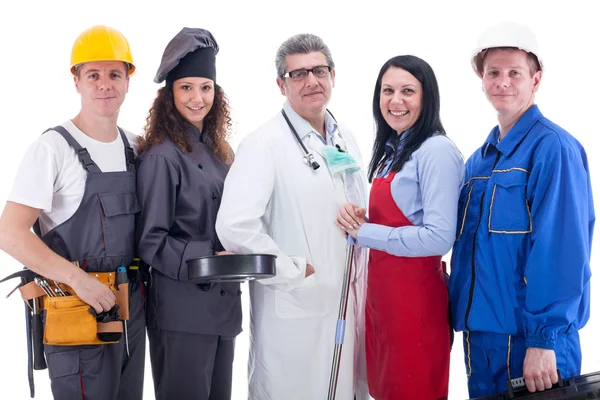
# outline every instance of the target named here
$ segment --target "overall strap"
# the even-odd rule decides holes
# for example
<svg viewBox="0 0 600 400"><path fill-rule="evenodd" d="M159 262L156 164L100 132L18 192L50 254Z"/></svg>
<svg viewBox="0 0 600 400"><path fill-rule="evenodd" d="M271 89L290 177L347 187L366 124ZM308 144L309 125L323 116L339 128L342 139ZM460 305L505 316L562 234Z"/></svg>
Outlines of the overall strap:
<svg viewBox="0 0 600 400"><path fill-rule="evenodd" d="M84 168L89 173L103 173L100 169L91 158L89 152L78 143L68 131L67 129L60 125L59 125L45 131L44 133L49 130L53 130L59 133L68 143L75 151L78 157Z"/></svg>
<svg viewBox="0 0 600 400"><path fill-rule="evenodd" d="M127 171L131 171L135 169L135 155L133 150L130 145L128 140L123 130L119 127L118 128L119 132L124 144L126 161L127 163Z"/></svg>

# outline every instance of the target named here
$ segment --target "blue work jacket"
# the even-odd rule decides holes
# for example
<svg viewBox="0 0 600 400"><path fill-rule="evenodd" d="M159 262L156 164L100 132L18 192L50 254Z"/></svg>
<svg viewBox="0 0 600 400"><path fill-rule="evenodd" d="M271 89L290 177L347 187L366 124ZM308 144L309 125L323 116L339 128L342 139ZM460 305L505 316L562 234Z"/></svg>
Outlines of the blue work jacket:
<svg viewBox="0 0 600 400"><path fill-rule="evenodd" d="M498 141L499 129L495 126L482 146L467 160L465 180L459 200L457 239L452 252L450 290L453 326L456 331L476 331L524 335L527 347L553 349L557 335L567 334L584 326L589 317L590 275L590 251L595 218L587 157L583 146L566 131L543 116L536 105L526 111L502 140Z"/></svg>

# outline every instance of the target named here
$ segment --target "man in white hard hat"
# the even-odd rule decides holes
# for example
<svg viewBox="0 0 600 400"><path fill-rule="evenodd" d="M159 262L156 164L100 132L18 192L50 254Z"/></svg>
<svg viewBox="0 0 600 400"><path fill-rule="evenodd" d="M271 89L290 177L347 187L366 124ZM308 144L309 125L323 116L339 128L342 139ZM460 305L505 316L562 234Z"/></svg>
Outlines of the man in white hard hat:
<svg viewBox="0 0 600 400"><path fill-rule="evenodd" d="M492 27L483 33L472 55L472 66L482 81L483 91L497 113L498 125L492 129L483 145L467 160L465 181L459 203L459 234L453 250L450 286L453 326L456 331L463 331L465 356L470 397L479 397L506 391L506 380L523 377L530 392L546 390L558 381L557 368L563 378L580 374L581 355L578 331L585 325L589 317L590 250L595 219L587 158L584 148L573 136L543 116L535 102L544 67L535 35L525 25L505 23Z"/></svg>

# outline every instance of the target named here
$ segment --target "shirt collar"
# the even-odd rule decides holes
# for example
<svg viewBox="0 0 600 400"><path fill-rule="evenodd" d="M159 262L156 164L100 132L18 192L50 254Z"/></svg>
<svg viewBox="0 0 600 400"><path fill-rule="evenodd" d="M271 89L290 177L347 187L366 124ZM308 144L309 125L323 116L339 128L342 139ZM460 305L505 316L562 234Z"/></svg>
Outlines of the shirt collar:
<svg viewBox="0 0 600 400"><path fill-rule="evenodd" d="M505 136L502 140L498 141L499 135L499 127L497 126L492 129L482 147L482 156L485 157L490 146L493 146L505 156L511 155L531 129L535 123L537 123L543 116L537 105L533 105L519 118L515 124Z"/></svg>
<svg viewBox="0 0 600 400"><path fill-rule="evenodd" d="M310 133L313 133L322 140L322 136L310 125L310 123L296 113L287 100L283 103L283 108L291 123L296 130L301 140ZM334 142L333 137L338 129L338 124L328 112L326 112L325 119L325 123L327 143L331 144Z"/></svg>
<svg viewBox="0 0 600 400"><path fill-rule="evenodd" d="M385 152L386 156L390 156L393 152L398 152L401 150L406 139L411 133L411 128L402 133L404 134L399 136L395 133L387 139L385 146Z"/></svg>
<svg viewBox="0 0 600 400"><path fill-rule="evenodd" d="M190 139L194 142L202 142L203 136L203 132L202 132L195 126L188 122L186 122L186 128L184 134Z"/></svg>

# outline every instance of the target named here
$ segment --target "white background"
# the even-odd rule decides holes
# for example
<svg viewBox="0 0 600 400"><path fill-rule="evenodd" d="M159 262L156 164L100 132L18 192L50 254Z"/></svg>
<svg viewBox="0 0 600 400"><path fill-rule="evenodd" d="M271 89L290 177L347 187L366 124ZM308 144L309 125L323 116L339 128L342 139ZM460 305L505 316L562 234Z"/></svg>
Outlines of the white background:
<svg viewBox="0 0 600 400"><path fill-rule="evenodd" d="M75 116L80 106L69 71L69 60L72 43L80 32L95 24L105 24L120 30L129 40L137 68L119 118L120 125L133 132L141 133L149 107L159 86L152 82L166 43L184 26L207 28L214 34L221 48L217 61L217 81L228 94L233 112L234 130L231 143L235 150L241 138L276 113L284 100L275 83L274 57L279 44L294 33L311 32L321 36L329 46L337 66L336 85L330 107L336 118L352 126L366 159L370 156L373 134L371 107L374 84L379 69L386 60L399 54L414 54L432 64L440 85L442 120L447 131L466 158L480 145L496 122L493 110L484 97L479 80L471 70L469 56L480 33L490 24L507 20L527 23L536 33L543 46L544 74L537 101L543 113L577 137L588 151L596 200L600 199L600 165L595 157L593 141L598 133L599 51L600 30L594 1L429 1L340 1L286 0L277 2L217 0L211 2L195 1L131 2L51 1L4 2L0 7L0 75L2 79L0 106L2 145L0 149L0 208L9 194L16 168L25 150L45 129ZM5 301L3 297L17 282L0 284L0 399L27 399L26 351L22 301L16 295ZM581 333L583 350L583 373L599 370L600 305L595 294L599 283L593 277L592 317ZM248 343L247 297L244 297L244 332L238 337L235 358L233 399L246 399L246 366ZM450 399L466 399L467 395L461 340L459 334L452 353ZM47 371L35 372L38 399L51 399ZM22 267L5 253L0 253L0 276L7 275ZM147 363L144 398L153 398L151 373ZM596 234L592 263L593 274L597 274L598 238Z"/></svg>

